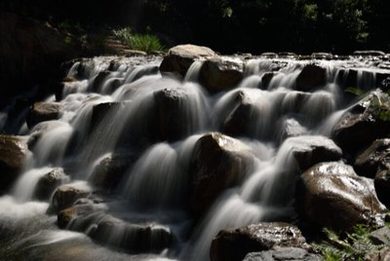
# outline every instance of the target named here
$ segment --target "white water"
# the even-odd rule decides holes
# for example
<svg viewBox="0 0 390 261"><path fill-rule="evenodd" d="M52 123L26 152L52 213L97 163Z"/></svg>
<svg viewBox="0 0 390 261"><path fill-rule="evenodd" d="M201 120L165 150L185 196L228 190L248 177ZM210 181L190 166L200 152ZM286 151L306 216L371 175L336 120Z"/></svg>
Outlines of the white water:
<svg viewBox="0 0 390 261"><path fill-rule="evenodd" d="M235 89L213 95L209 94L198 82L202 62L195 62L190 68L183 82L160 75L156 70L159 60L143 66L134 66L138 61L115 58L95 58L87 62L76 62L68 72L68 77L75 80L65 84L62 101L63 113L59 120L38 124L29 134L31 140L36 140L31 161L14 186L11 195L0 198L0 219L29 218L44 214L48 206L46 202L31 202L35 187L41 177L55 167L64 167L73 180L70 185L85 190L93 189L87 182L95 179L91 174L101 160L119 151L138 154L138 158L126 172L114 196L107 205L102 205L99 213L87 217L95 221L84 231L88 236L95 228L97 223L109 213L125 220L142 224L154 222L170 228L178 238L176 245L157 256L137 255L135 260L169 260L166 258L178 258L182 260L208 260L210 244L213 238L221 229L238 227L264 220L275 220L293 215L294 211L291 205L291 198L293 191L289 189L294 182L296 169L291 153L294 148L317 142L318 136L301 136L286 139L284 128L297 135L330 135L333 127L345 111L339 76L341 69L348 68L348 61L315 61L327 69L327 84L315 92L307 93L294 90L296 79L307 61L255 59L246 62L244 79ZM249 117L242 125L243 133L238 138L252 148L256 157L254 170L248 174L242 184L224 191L216 200L192 232L190 229L193 218L186 212L190 179L191 156L196 142L203 134L212 131L224 131L232 122L241 120L240 109L249 107ZM37 247L78 240L92 244L87 237L78 233L54 230L38 232L21 243ZM368 73L357 67L357 86L366 89L372 88L375 81L375 69ZM275 63L282 68L276 72L267 89L261 86L263 74L275 71ZM96 121L95 108L112 104L101 118ZM111 231L107 235L109 241L120 241L123 236L120 231ZM170 140L170 136L178 128L182 137ZM0 130L6 119L6 114L0 112ZM105 257L122 258L107 250ZM98 86L97 79L100 72L106 73ZM82 227L75 220L68 228ZM174 110L173 114L164 106L168 103ZM360 63L360 67L365 68L371 65ZM347 79L348 71L340 81ZM115 59L114 66L110 61Z"/></svg>

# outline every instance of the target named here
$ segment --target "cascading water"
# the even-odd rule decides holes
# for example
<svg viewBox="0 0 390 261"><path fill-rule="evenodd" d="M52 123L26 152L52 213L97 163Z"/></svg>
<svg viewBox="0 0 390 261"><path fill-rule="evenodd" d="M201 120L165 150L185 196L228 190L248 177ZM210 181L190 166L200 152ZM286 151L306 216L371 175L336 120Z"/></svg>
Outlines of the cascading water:
<svg viewBox="0 0 390 261"><path fill-rule="evenodd" d="M45 216L45 221L17 245L27 249L56 244L58 248L75 250L75 242L81 243L83 255L94 260L120 260L130 257L95 245L89 238L79 233L58 230L54 225L53 217L46 214L48 203L33 201L33 194L40 179L54 168L63 168L70 176L68 182L82 190L93 190L98 178L97 170L106 159L114 160L116 153L125 151L129 155L138 155L128 165L113 194L99 204L98 211L79 219L72 220L68 225L68 229L83 232L99 243L122 247L124 238L131 242L145 223L149 226L151 235L150 242L158 245L165 235L172 232L175 237L173 247L166 249L155 248L154 254L129 256L137 260L159 260L171 258L182 260L207 260L211 240L221 229L238 227L264 220L277 220L295 215L290 199L293 192L290 188L295 181L297 169L292 153L295 148L320 139L320 135L329 136L333 126L346 110L339 85L348 80L348 74L356 72L358 79L358 87L365 89L372 88L375 81L375 70L368 72L359 69L349 70L347 61L317 61L326 71L326 82L313 92L294 90L297 80L307 61L255 59L246 62L244 78L237 87L227 92L212 94L205 90L199 82L199 71L203 62L194 62L183 81L161 75L158 70L159 58L146 65L133 65L141 62L132 58L116 61L112 58L102 57L73 63L66 77L73 80L66 82L60 101L62 109L60 119L39 123L28 133L29 143L33 145L33 155L26 164L10 195L0 198L0 207L4 210L0 217L0 222L11 222L16 226L23 224L31 225L30 218ZM239 185L227 189L220 194L207 212L200 217L193 217L188 210L188 194L191 189L191 157L198 141L205 133L217 131L236 136L254 152L254 166ZM98 224L111 228L104 231L106 240L98 234ZM0 129L5 123L8 114L0 113ZM266 84L264 76L273 73L272 79ZM247 112L248 118L242 118L242 111ZM288 138L287 132L299 137ZM94 254L87 254L88 249L94 249Z"/></svg>

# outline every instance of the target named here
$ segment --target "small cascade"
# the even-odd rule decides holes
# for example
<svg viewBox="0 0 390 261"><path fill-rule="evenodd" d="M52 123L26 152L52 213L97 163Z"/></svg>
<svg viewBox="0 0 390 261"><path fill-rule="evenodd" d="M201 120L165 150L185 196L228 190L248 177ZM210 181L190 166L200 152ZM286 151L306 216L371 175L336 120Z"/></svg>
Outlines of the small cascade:
<svg viewBox="0 0 390 261"><path fill-rule="evenodd" d="M20 174L8 195L0 197L0 221L29 231L24 238L20 232L17 246L27 251L33 249L38 258L44 248L50 258L63 249L66 257L76 249L85 260L105 257L101 260L209 260L210 243L220 230L236 228L262 221L293 220L297 214L293 206L296 180L307 164L318 164L316 157L310 158L313 147L326 146L339 148L329 139L334 127L351 107L351 95L346 90L353 86L363 92L376 88L384 72L376 68L373 63L353 59L332 61L277 58L232 58L235 73L240 75L234 87L217 92L209 86L203 86L199 78L204 61L194 61L182 79L158 71L161 57L96 57L89 59L80 59L69 66L62 94L47 98L45 103L58 105L60 111L56 117L39 118L36 125L22 128L18 132L25 134L32 155L26 159ZM51 181L50 200L37 201L35 194L41 179L54 170L60 170L65 178L60 182ZM7 125L10 115L5 111L0 113L0 131ZM335 148L328 161L340 160L342 152ZM214 80L230 71L222 65ZM43 220L34 230L31 226L37 219ZM306 79L306 72L316 77ZM199 189L199 183L208 188L204 190ZM58 230L56 223L67 230ZM206 160L212 167L202 165Z"/></svg>

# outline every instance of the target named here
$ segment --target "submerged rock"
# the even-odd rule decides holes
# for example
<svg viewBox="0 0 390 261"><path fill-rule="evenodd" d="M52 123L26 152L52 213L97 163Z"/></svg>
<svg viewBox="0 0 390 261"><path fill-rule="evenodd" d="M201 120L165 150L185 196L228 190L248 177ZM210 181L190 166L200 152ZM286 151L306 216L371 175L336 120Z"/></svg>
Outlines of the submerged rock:
<svg viewBox="0 0 390 261"><path fill-rule="evenodd" d="M20 136L0 135L0 192L6 190L15 182L18 177L19 173L22 169L29 152L27 144L27 139Z"/></svg>
<svg viewBox="0 0 390 261"><path fill-rule="evenodd" d="M321 256L311 253L307 250L302 248L290 247L279 247L274 250L270 250L261 252L253 253L249 253L242 261L292 261L290 260L297 261L320 261L324 259Z"/></svg>
<svg viewBox="0 0 390 261"><path fill-rule="evenodd" d="M174 47L169 50L167 55L164 58L160 66L160 71L163 73L172 73L177 74L182 77L184 77L187 71L191 65L195 60L209 58L217 55L215 52L209 48L206 47L187 44L188 45L179 45Z"/></svg>
<svg viewBox="0 0 390 261"><path fill-rule="evenodd" d="M26 119L27 124L29 128L33 127L37 124L44 121L57 120L61 116L62 110L62 106L60 103L56 102L38 102L33 104Z"/></svg>
<svg viewBox="0 0 390 261"><path fill-rule="evenodd" d="M336 142L344 151L354 155L362 149L370 145L375 139L386 138L390 132L390 96L379 90L377 90L372 92L345 113L334 127L332 133L332 137Z"/></svg>
<svg viewBox="0 0 390 261"><path fill-rule="evenodd" d="M63 172L65 171L61 168L55 168L48 173L44 175L44 176L40 178L35 189L34 196L36 198L39 200L45 200L49 199L52 194L57 187L69 181L71 179Z"/></svg>
<svg viewBox="0 0 390 261"><path fill-rule="evenodd" d="M203 64L200 70L200 82L205 88L211 92L215 92L224 91L228 90L236 86L243 79L244 65L242 61L229 59L219 57L206 60Z"/></svg>
<svg viewBox="0 0 390 261"><path fill-rule="evenodd" d="M48 211L50 213L55 213L67 208L71 207L78 199L87 197L91 194L91 190L86 184L82 184L74 183L75 184L71 184L63 185L57 188L53 195L51 199L51 202Z"/></svg>
<svg viewBox="0 0 390 261"><path fill-rule="evenodd" d="M213 202L221 192L227 188L231 187L240 183L248 172L252 169L254 161L254 157L250 148L240 141L216 132L204 135L196 143L191 158L191 203L190 203L192 211L198 215L202 214Z"/></svg>
<svg viewBox="0 0 390 261"><path fill-rule="evenodd" d="M297 190L297 209L301 216L305 218L308 222L324 227L330 227L335 229L348 230L357 224L375 224L377 216L384 212L385 208L378 200L375 191L373 181L369 179L357 176L352 167L338 162L328 162L326 163L320 163L305 171L301 177Z"/></svg>
<svg viewBox="0 0 390 261"><path fill-rule="evenodd" d="M313 64L307 64L302 70L298 76L296 80L296 84L295 89L301 91L312 91L320 87L322 87L326 84L327 80L327 73L326 69L320 66Z"/></svg>
<svg viewBox="0 0 390 261"><path fill-rule="evenodd" d="M276 247L290 247L307 248L308 246L305 239L302 235L301 231L295 226L285 223L259 223L233 230L224 230L220 231L213 241L211 246L210 255L212 261L238 261L243 260L248 253L270 250Z"/></svg>

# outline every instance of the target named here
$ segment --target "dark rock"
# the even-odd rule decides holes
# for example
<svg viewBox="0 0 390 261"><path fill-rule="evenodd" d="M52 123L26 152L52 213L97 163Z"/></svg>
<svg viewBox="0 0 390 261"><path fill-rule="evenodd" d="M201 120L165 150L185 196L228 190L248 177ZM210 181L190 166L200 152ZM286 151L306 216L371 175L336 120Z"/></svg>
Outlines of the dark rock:
<svg viewBox="0 0 390 261"><path fill-rule="evenodd" d="M240 141L218 133L211 133L203 136L196 143L191 158L191 185L192 189L191 194L191 210L197 214L202 214L213 202L222 191L229 187L239 184L247 173L253 166L253 155L251 149Z"/></svg>
<svg viewBox="0 0 390 261"><path fill-rule="evenodd" d="M116 102L104 102L93 106L92 110L92 114L90 126L90 131L92 131L96 129L98 125L102 122L105 117L111 113L113 113L120 108L121 104L122 103Z"/></svg>
<svg viewBox="0 0 390 261"><path fill-rule="evenodd" d="M266 72L268 73L264 73L261 79L261 89L266 90L268 88L270 83L274 76L278 74L279 73L273 72Z"/></svg>
<svg viewBox="0 0 390 261"><path fill-rule="evenodd" d="M27 124L30 129L34 127L37 124L44 121L56 120L60 118L62 111L62 106L60 103L54 102L37 102L32 106L28 115L26 119Z"/></svg>
<svg viewBox="0 0 390 261"><path fill-rule="evenodd" d="M216 55L214 51L206 47L187 44L188 45L179 45L174 47L169 50L167 55L164 58L160 66L160 71L163 73L172 73L177 74L182 77L184 77L187 71L191 65L195 60L208 58L212 57Z"/></svg>
<svg viewBox="0 0 390 261"><path fill-rule="evenodd" d="M378 171L385 169L390 169L390 139L381 139L373 142L372 145L359 155L356 159L354 165L355 170L359 175L369 177L374 179Z"/></svg>
<svg viewBox="0 0 390 261"><path fill-rule="evenodd" d="M301 91L307 92L323 86L326 84L327 77L327 73L325 68L319 66L314 64L307 64L302 70L298 76L296 80L296 84L295 89Z"/></svg>
<svg viewBox="0 0 390 261"><path fill-rule="evenodd" d="M57 187L67 182L69 182L69 178L64 172L62 168L55 168L48 173L44 175L44 176L40 178L35 189L34 196L39 200L45 200L49 199L52 194Z"/></svg>
<svg viewBox="0 0 390 261"><path fill-rule="evenodd" d="M89 91L94 92L98 92L102 89L101 88L108 76L110 76L111 72L106 70L105 70L98 73L93 80L92 84L90 86Z"/></svg>
<svg viewBox="0 0 390 261"><path fill-rule="evenodd" d="M224 91L228 90L236 86L243 78L244 65L241 61L222 58L218 57L209 59L204 62L199 72L200 82L208 91L215 93L215 92Z"/></svg>
<svg viewBox="0 0 390 261"><path fill-rule="evenodd" d="M390 96L379 90L376 90L360 101L343 115L333 129L332 133L332 137L343 150L343 151L353 155L371 144L374 140L388 137L390 130L390 122L389 118L390 112Z"/></svg>
<svg viewBox="0 0 390 261"><path fill-rule="evenodd" d="M375 178L374 182L377 195L380 201L387 206L388 209L390 209L390 169L388 165L387 168L378 172L375 177Z"/></svg>
<svg viewBox="0 0 390 261"><path fill-rule="evenodd" d="M280 128L281 130L279 139L282 141L286 139L291 137L295 137L304 135L308 133L307 129L300 124L296 119L290 118L289 119L285 119L282 123Z"/></svg>
<svg viewBox="0 0 390 261"><path fill-rule="evenodd" d="M211 261L238 261L243 260L248 253L269 250L278 247L300 247L307 248L306 241L298 228L292 225L284 223L259 223L233 230L221 230L212 242L210 253Z"/></svg>
<svg viewBox="0 0 390 261"><path fill-rule="evenodd" d="M62 210L71 207L78 199L87 197L92 193L91 189L84 184L66 184L68 185L63 185L57 188L54 193L51 199L50 205L48 211L50 213L57 213Z"/></svg>
<svg viewBox="0 0 390 261"><path fill-rule="evenodd" d="M294 158L297 164L298 170L303 171L320 162L333 161L341 159L342 153L341 149L331 140L325 137L321 136L299 136L287 139L282 146L287 146L289 149L293 158Z"/></svg>
<svg viewBox="0 0 390 261"><path fill-rule="evenodd" d="M109 155L103 158L96 166L90 178L90 183L95 186L107 192L113 192L122 180L123 177L126 171L131 165L134 161L134 155L122 154L115 154L113 155Z"/></svg>
<svg viewBox="0 0 390 261"><path fill-rule="evenodd" d="M243 261L292 261L290 260L297 261L318 261L323 260L321 256L315 254L309 253L306 249L291 247L282 247L274 250L270 250L261 252L254 253L250 253L245 257Z"/></svg>
<svg viewBox="0 0 390 261"><path fill-rule="evenodd" d="M279 57L277 56L279 55L273 52L265 52L260 55L260 56L265 58L272 59Z"/></svg>
<svg viewBox="0 0 390 261"><path fill-rule="evenodd" d="M357 224L374 224L379 215L385 210L384 206L378 201L372 180L357 176L352 167L338 162L329 162L327 163L321 163L316 165L304 172L298 185L297 192L297 209L301 216L311 223L323 227L330 227L335 229L348 230Z"/></svg>
<svg viewBox="0 0 390 261"><path fill-rule="evenodd" d="M358 50L353 52L353 54L356 56L385 56L385 53L383 51L375 50Z"/></svg>
<svg viewBox="0 0 390 261"><path fill-rule="evenodd" d="M311 57L314 59L318 59L329 60L333 59L333 54L329 53L321 52L314 52L316 53L312 53Z"/></svg>
<svg viewBox="0 0 390 261"><path fill-rule="evenodd" d="M386 226L382 228L381 228L370 233L369 237L371 241L375 244L380 245L385 245L390 246L390 228Z"/></svg>
<svg viewBox="0 0 390 261"><path fill-rule="evenodd" d="M18 177L19 173L22 169L29 152L27 145L27 139L23 137L19 136L0 135L0 192L3 192L8 189L15 182Z"/></svg>
<svg viewBox="0 0 390 261"><path fill-rule="evenodd" d="M78 204L60 211L57 216L57 223L59 227L63 229L67 227L71 222L73 220L80 216L84 216L89 215L96 211L99 208L97 208L92 204Z"/></svg>

